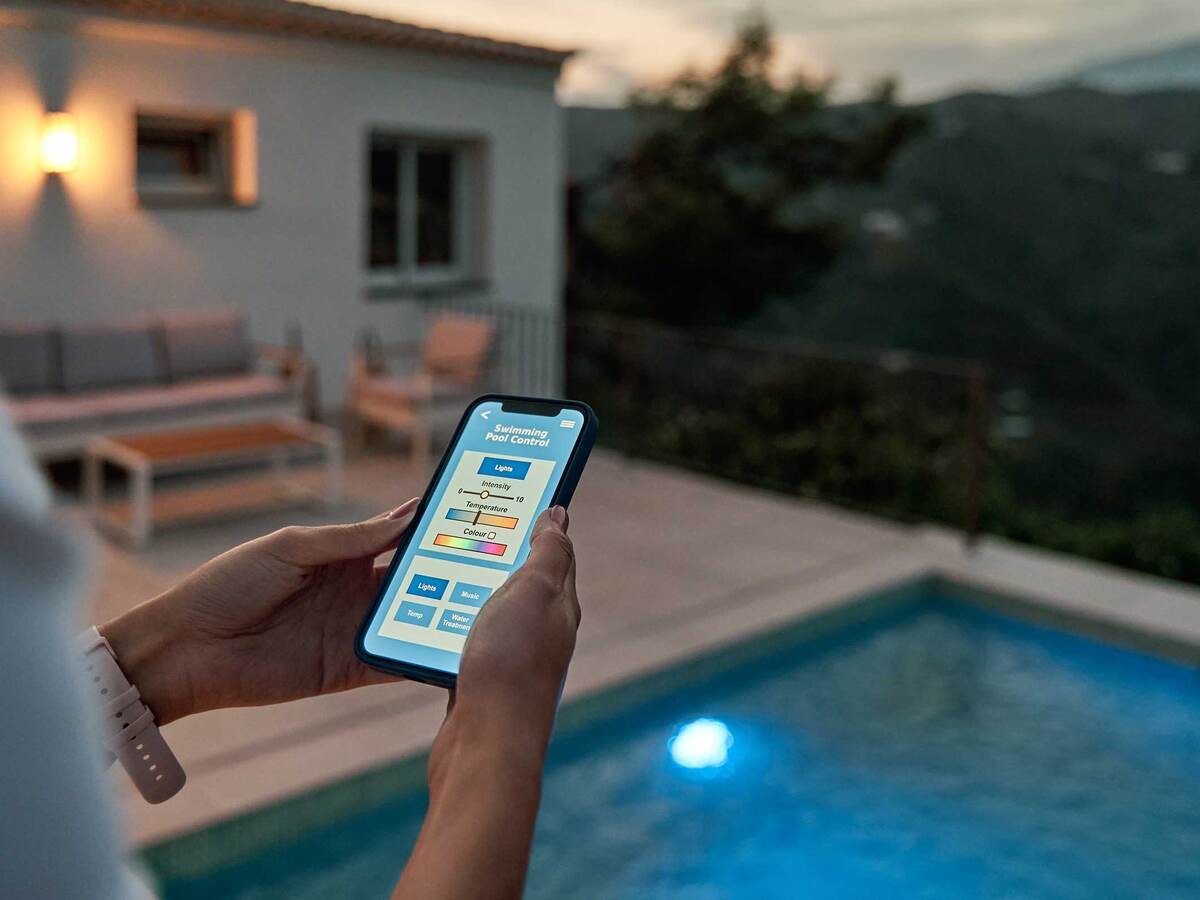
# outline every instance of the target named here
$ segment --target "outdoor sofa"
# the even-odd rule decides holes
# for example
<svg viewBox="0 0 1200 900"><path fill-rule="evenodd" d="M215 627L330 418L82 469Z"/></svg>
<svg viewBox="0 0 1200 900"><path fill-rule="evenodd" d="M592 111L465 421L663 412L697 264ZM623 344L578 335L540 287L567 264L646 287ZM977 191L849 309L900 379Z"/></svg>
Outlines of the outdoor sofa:
<svg viewBox="0 0 1200 900"><path fill-rule="evenodd" d="M248 421L303 413L308 372L299 351L250 342L245 318L237 312L214 311L170 314L129 321L63 325L0 322L0 402L39 459L46 461L81 457L89 440L95 436Z"/></svg>

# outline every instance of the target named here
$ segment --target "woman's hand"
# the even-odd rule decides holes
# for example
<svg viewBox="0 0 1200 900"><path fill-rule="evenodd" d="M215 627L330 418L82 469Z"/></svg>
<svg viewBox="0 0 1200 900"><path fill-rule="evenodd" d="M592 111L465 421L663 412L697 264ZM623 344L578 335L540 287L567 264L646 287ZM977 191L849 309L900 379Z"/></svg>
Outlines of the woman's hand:
<svg viewBox="0 0 1200 900"><path fill-rule="evenodd" d="M232 549L204 565L168 591L101 626L125 672L161 725L186 715L214 708L270 704L392 680L358 661L352 648L356 631L378 589L383 572L374 567L374 558L396 545L417 504L416 497L390 513L360 523L322 527L288 527Z"/></svg>
<svg viewBox="0 0 1200 900"><path fill-rule="evenodd" d="M517 722L522 733L543 745L549 740L561 688L573 653L581 614L575 583L576 569L573 545L567 534L568 516L564 507L554 507L544 512L533 526L528 559L486 603L471 630L462 655L456 689L446 721L453 731L454 717L476 719L499 710L508 722ZM435 775L438 757L436 744L430 763Z"/></svg>
<svg viewBox="0 0 1200 900"><path fill-rule="evenodd" d="M533 528L529 558L483 607L464 647L455 695L429 756L430 804L422 831L394 893L394 898L499 898L515 900L521 896L540 794L541 776L560 691L574 648L581 613L575 586L575 558L567 528L567 510L557 506L543 514Z"/></svg>
<svg viewBox="0 0 1200 900"><path fill-rule="evenodd" d="M126 673L161 724L207 709L275 703L390 680L356 660L353 649L354 634L384 575L373 560L396 544L416 508L416 498L388 514L364 522L317 528L289 527L240 546L205 564L175 587L100 627ZM488 896L518 898L522 890L540 792L541 774L561 686L574 649L581 612L575 589L575 559L563 507L545 511L533 528L529 558L484 606L464 648L456 691L430 754L430 808L420 838L395 893L399 897L481 897L478 872L488 872Z"/></svg>

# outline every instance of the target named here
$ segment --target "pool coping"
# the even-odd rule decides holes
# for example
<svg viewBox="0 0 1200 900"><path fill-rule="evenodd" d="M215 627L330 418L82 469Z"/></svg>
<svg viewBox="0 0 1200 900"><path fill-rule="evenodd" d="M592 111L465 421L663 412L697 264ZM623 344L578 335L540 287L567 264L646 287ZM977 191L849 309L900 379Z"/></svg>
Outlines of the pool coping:
<svg viewBox="0 0 1200 900"><path fill-rule="evenodd" d="M697 677L697 670L718 665L729 669L770 651L770 643L780 635L807 641L878 615L883 605L903 603L915 592L952 588L956 599L1035 624L1047 626L1200 668L1200 590L994 539L966 548L956 534L933 528L918 528L885 553L833 567L817 567L805 577L764 587L752 601L712 604L699 615L662 623L633 638L622 634L620 654L604 643L594 645L574 661L556 733L566 735L619 708L642 703ZM216 821L202 821L142 848L160 869L181 878L229 864L318 827L384 802L378 798L418 789L423 782L432 723L441 719L441 702L403 711L386 725L394 733L419 735L393 757L330 776L289 797L266 797Z"/></svg>
<svg viewBox="0 0 1200 900"><path fill-rule="evenodd" d="M1184 584L998 539L987 539L973 550L964 550L950 533L936 528L922 528L919 538L931 553L930 577L952 583L958 591L976 604L1026 620L1164 658L1186 666L1200 667L1200 590Z"/></svg>

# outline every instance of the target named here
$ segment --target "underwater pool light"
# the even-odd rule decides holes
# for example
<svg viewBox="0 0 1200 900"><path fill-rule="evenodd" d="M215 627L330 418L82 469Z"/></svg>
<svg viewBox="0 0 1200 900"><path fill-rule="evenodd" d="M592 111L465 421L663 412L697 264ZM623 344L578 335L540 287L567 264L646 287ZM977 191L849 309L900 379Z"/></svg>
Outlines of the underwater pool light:
<svg viewBox="0 0 1200 900"><path fill-rule="evenodd" d="M679 766L690 769L722 767L727 762L729 750L734 743L732 735L724 723L718 720L709 718L699 718L680 727L668 743L668 750L673 761Z"/></svg>

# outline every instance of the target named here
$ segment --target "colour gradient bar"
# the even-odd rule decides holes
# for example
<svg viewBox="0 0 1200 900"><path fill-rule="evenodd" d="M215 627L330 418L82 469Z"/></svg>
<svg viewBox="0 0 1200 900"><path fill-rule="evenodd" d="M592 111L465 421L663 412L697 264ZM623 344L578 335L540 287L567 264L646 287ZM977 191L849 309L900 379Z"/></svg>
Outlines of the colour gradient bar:
<svg viewBox="0 0 1200 900"><path fill-rule="evenodd" d="M434 545L490 555L503 556L507 549L506 544L463 538L439 533L434 540Z"/></svg>

